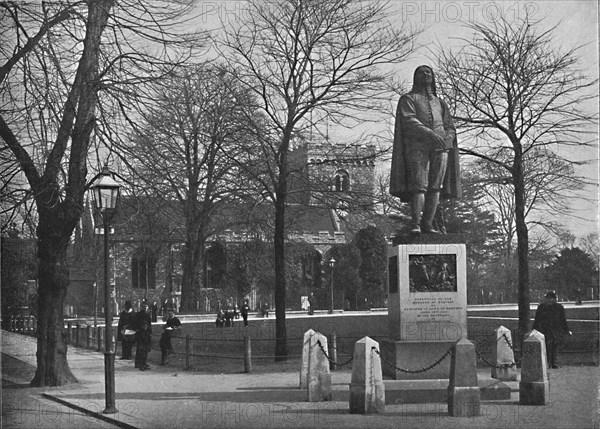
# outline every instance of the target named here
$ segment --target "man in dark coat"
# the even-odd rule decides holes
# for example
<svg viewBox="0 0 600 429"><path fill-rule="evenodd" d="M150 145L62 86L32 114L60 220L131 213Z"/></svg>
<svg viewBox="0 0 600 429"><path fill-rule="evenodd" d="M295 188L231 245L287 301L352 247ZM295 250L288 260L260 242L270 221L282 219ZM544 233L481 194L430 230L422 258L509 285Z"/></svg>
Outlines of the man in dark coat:
<svg viewBox="0 0 600 429"><path fill-rule="evenodd" d="M545 296L545 301L540 304L536 312L533 327L536 330L544 334L546 344L548 364L552 368L559 368L556 364L557 349L560 341L563 335L572 335L568 327L565 316L565 311L563 306L557 302L557 294L553 291L549 291Z"/></svg>
<svg viewBox="0 0 600 429"><path fill-rule="evenodd" d="M151 313L151 318L152 322L157 322L158 318L157 319L158 311L158 306L155 300L150 307Z"/></svg>
<svg viewBox="0 0 600 429"><path fill-rule="evenodd" d="M435 234L440 232L432 226L440 198L459 198L461 194L460 176L456 132L448 107L445 102L437 97L434 72L429 66L420 66L415 70L413 88L410 92L401 96L397 108L390 180L390 194L410 203L411 215L410 232L415 234L426 233Z"/></svg>
<svg viewBox="0 0 600 429"><path fill-rule="evenodd" d="M179 318L175 317L175 313L173 309L169 309L165 324L163 327L163 333L159 342L161 350L161 365L165 365L168 364L168 357L172 352L172 348L171 339L175 330L180 330L182 325Z"/></svg>
<svg viewBox="0 0 600 429"><path fill-rule="evenodd" d="M139 368L141 370L145 370L150 369L146 362L147 356L151 346L152 329L151 316L149 311L147 302L143 300L140 311L135 314L135 325L137 330L136 339L136 345L135 368Z"/></svg>
<svg viewBox="0 0 600 429"><path fill-rule="evenodd" d="M241 309L241 313L243 320L244 326L247 327L248 325L248 317L250 308L249 307L248 301L246 298L243 303Z"/></svg>
<svg viewBox="0 0 600 429"><path fill-rule="evenodd" d="M118 341L121 341L122 347L122 355L121 359L131 359L133 345L135 340L125 335L124 336L125 330L135 330L134 322L135 314L136 314L133 310L131 301L127 300L129 301L125 301L124 309L119 315L118 327L117 329Z"/></svg>

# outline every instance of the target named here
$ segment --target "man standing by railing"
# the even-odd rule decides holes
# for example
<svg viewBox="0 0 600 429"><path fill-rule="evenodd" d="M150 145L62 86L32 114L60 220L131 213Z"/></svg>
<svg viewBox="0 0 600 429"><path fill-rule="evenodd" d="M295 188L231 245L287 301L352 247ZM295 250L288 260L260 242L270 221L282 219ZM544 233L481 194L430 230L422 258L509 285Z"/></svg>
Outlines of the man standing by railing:
<svg viewBox="0 0 600 429"><path fill-rule="evenodd" d="M161 365L165 365L168 364L168 357L172 352L172 348L171 339L174 331L181 329L181 321L175 315L173 309L168 309L168 313L165 325L163 327L163 333L159 342L161 350Z"/></svg>

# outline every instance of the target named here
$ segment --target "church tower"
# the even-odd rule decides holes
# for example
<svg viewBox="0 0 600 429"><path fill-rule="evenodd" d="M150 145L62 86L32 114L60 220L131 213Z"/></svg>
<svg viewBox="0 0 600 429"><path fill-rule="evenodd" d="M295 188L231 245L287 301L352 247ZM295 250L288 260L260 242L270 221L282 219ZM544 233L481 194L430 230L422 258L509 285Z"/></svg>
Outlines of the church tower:
<svg viewBox="0 0 600 429"><path fill-rule="evenodd" d="M310 197L309 204L314 205L319 205L324 203L333 204L341 209L352 208L359 206L369 207L373 204L375 180L375 162L376 150L374 145L360 144L341 144L326 140L319 142L306 142L306 171L312 192Z"/></svg>

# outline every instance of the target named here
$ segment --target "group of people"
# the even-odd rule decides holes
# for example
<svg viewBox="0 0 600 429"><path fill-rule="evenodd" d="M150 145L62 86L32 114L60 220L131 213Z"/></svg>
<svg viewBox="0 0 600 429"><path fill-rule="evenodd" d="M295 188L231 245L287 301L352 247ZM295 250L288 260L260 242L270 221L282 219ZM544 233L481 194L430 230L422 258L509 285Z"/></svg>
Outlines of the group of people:
<svg viewBox="0 0 600 429"><path fill-rule="evenodd" d="M152 330L153 312L149 310L149 304L144 300L139 311L135 312L130 301L126 301L124 305L124 310L119 314L118 333L117 340L121 342L122 346L122 354L121 359L126 360L132 359L133 346L136 345L135 362L135 367L141 371L145 371L151 369L147 362L148 353L150 352L152 343ZM181 321L176 317L173 309L167 309L167 315L164 319L163 332L160 339L159 344L161 351L161 365L168 365L168 357L172 352L171 338L175 330L181 329Z"/></svg>
<svg viewBox="0 0 600 429"><path fill-rule="evenodd" d="M217 327L232 327L234 323L234 319L239 319L240 313L246 328L248 325L249 303L247 299L242 302L241 310L236 304L234 308L230 303L225 310L220 309L217 315L215 323Z"/></svg>

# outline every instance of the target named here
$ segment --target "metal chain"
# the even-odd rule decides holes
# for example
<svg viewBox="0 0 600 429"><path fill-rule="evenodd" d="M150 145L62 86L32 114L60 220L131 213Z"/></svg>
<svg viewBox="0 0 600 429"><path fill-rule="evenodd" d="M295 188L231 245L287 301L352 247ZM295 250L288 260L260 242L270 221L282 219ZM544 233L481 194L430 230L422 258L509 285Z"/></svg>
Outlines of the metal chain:
<svg viewBox="0 0 600 429"><path fill-rule="evenodd" d="M503 364L497 365L489 361L481 354L477 348L475 348L476 353L479 358L490 367L494 367L498 369L503 369L512 367L516 365L516 362Z"/></svg>
<svg viewBox="0 0 600 429"><path fill-rule="evenodd" d="M504 333L503 336L505 340L509 346L513 351L513 352L520 353L521 354L519 359L516 362L517 365L520 365L524 357L528 355L531 351L530 351L527 353L522 353L521 352L521 351L515 348L509 339Z"/></svg>
<svg viewBox="0 0 600 429"><path fill-rule="evenodd" d="M497 338L494 342L494 340L489 338L485 338L481 341L479 341L478 345L481 346L482 346L496 342L500 339ZM472 342L475 343L475 341Z"/></svg>
<svg viewBox="0 0 600 429"><path fill-rule="evenodd" d="M378 350L374 346L373 348L383 361L389 365L393 366L396 370L404 373L415 374L426 372L432 369L438 365L447 357L452 353L452 345L440 358L430 365L421 369L415 370L411 370L405 369L398 367L393 363L385 359Z"/></svg>
<svg viewBox="0 0 600 429"><path fill-rule="evenodd" d="M491 367L494 367L498 369L503 369L512 367L516 365L516 362L497 365L497 364L491 362L482 355L476 345L475 350L478 357L486 364ZM486 340L477 345L481 346L488 343L497 342L504 338L512 350L512 345L506 336L507 335L503 333L501 337L497 337L495 341L491 340Z"/></svg>
<svg viewBox="0 0 600 429"><path fill-rule="evenodd" d="M320 340L317 340L317 343L325 356L330 363L336 366L343 366L347 365L351 362L353 361L353 354L347 361L340 363L336 362L330 359L330 358L324 348Z"/></svg>
<svg viewBox="0 0 600 429"><path fill-rule="evenodd" d="M514 347L512 343L508 337L507 337L505 333L504 334L503 332L502 337L506 342L511 350L513 350L513 352L515 352L517 351Z"/></svg>

